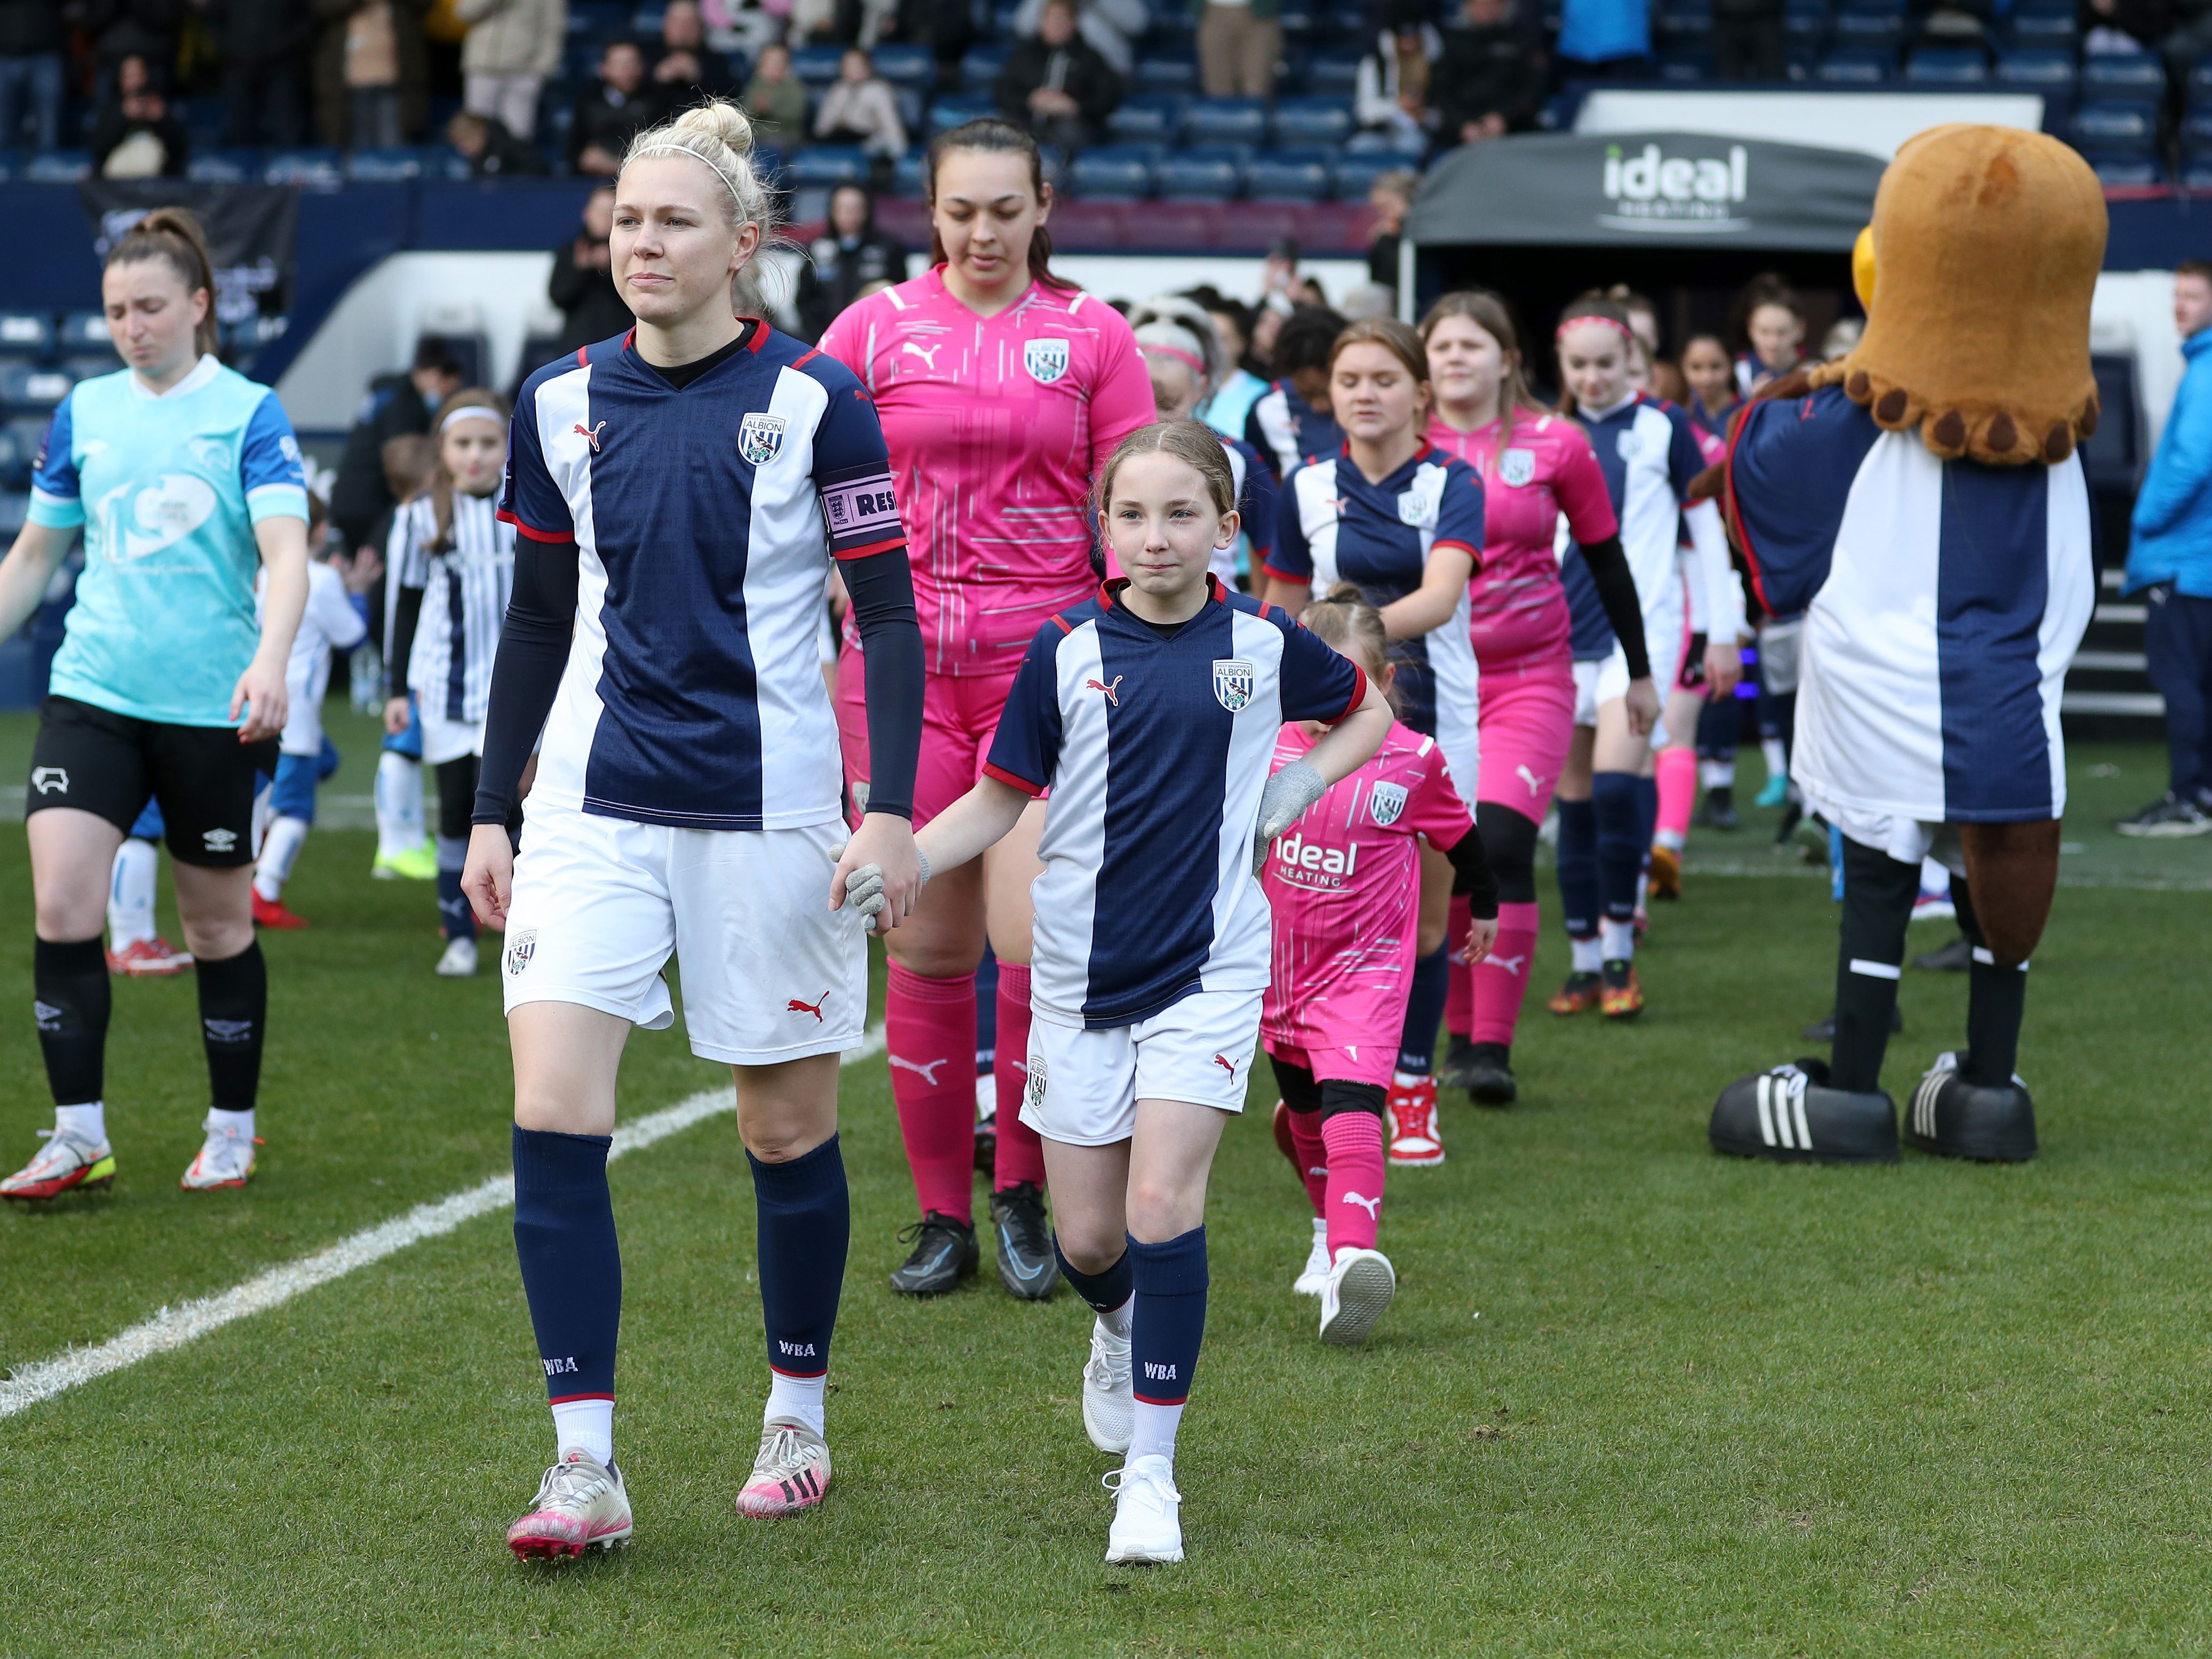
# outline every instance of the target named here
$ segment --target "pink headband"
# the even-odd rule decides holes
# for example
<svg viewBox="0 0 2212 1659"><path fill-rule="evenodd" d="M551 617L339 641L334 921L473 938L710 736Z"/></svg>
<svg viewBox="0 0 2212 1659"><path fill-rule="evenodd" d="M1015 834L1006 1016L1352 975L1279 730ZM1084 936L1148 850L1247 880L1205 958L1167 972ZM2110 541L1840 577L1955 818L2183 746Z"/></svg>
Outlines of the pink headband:
<svg viewBox="0 0 2212 1659"><path fill-rule="evenodd" d="M1627 325L1609 317L1594 314L1583 314L1564 319L1555 332L1555 341L1561 339L1569 329L1587 323L1600 324L1614 329L1632 349L1640 347L1640 341Z"/></svg>
<svg viewBox="0 0 2212 1659"><path fill-rule="evenodd" d="M1163 356L1186 365L1194 374L1202 378L1206 371L1202 359L1196 355L1172 346L1159 343L1140 343L1140 349L1145 354Z"/></svg>

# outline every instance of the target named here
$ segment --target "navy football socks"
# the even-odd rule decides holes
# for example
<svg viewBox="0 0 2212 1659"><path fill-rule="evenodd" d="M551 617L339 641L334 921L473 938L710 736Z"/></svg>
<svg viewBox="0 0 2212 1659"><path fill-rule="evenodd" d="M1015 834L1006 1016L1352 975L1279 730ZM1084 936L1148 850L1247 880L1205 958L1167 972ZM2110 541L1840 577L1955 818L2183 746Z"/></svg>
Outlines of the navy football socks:
<svg viewBox="0 0 2212 1659"><path fill-rule="evenodd" d="M1593 800L1559 799L1557 804L1559 818L1556 856L1565 929L1570 939L1586 939L1596 937L1601 913L1598 881L1596 822Z"/></svg>
<svg viewBox="0 0 2212 1659"><path fill-rule="evenodd" d="M1055 1232L1053 1243L1062 1277L1095 1312L1102 1316L1112 1316L1128 1306L1134 1289L1133 1250L1127 1249L1109 1268L1097 1274L1085 1273L1075 1268L1063 1254ZM1127 1334L1127 1315L1121 1322L1122 1333Z"/></svg>
<svg viewBox="0 0 2212 1659"><path fill-rule="evenodd" d="M819 1377L826 1372L849 1243L850 1204L839 1139L836 1135L801 1157L777 1164L764 1163L748 1153L757 1200L757 1259L769 1363L774 1371L796 1377Z"/></svg>
<svg viewBox="0 0 2212 1659"><path fill-rule="evenodd" d="M621 1295L621 1267L605 1166L612 1138L528 1130L517 1126L512 1137L516 1191L514 1231L520 1265L551 1401L556 1408L574 1401L612 1401Z"/></svg>
<svg viewBox="0 0 2212 1659"><path fill-rule="evenodd" d="M1414 961L1397 1066L1398 1071L1415 1076L1427 1075L1432 1068L1434 1053L1449 989L1449 939L1431 954Z"/></svg>
<svg viewBox="0 0 2212 1659"><path fill-rule="evenodd" d="M1604 920L1632 921L1635 910L1637 889L1650 839L1645 829L1638 779L1633 774L1601 771L1594 775L1590 805L1594 819L1596 883ZM1562 842L1566 826L1562 817Z"/></svg>

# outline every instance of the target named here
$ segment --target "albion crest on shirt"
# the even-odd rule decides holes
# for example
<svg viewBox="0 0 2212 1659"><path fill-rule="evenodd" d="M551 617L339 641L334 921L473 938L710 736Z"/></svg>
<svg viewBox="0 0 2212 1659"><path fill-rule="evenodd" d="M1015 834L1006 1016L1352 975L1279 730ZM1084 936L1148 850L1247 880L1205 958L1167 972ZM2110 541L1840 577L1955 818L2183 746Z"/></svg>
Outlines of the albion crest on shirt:
<svg viewBox="0 0 2212 1659"><path fill-rule="evenodd" d="M1036 338L1024 342L1024 364L1032 378L1040 384L1051 384L1058 381L1066 374L1070 362L1070 342L1064 338Z"/></svg>
<svg viewBox="0 0 2212 1659"><path fill-rule="evenodd" d="M781 447L787 423L785 417L764 413L747 413L741 420L739 432L739 450L744 459L756 466L763 465L773 459Z"/></svg>
<svg viewBox="0 0 2212 1659"><path fill-rule="evenodd" d="M1519 488L1527 486L1534 477L1534 456L1532 451L1521 448L1509 448L1504 451L1500 458L1498 477L1508 487Z"/></svg>
<svg viewBox="0 0 2212 1659"><path fill-rule="evenodd" d="M1233 714L1242 710L1250 702L1255 683L1255 670L1253 661L1243 659L1216 659L1212 665L1212 681L1215 696L1223 707Z"/></svg>
<svg viewBox="0 0 2212 1659"><path fill-rule="evenodd" d="M1371 786L1369 799L1369 810L1371 821L1378 827L1388 827L1396 823L1407 801L1407 790L1402 784L1377 781Z"/></svg>

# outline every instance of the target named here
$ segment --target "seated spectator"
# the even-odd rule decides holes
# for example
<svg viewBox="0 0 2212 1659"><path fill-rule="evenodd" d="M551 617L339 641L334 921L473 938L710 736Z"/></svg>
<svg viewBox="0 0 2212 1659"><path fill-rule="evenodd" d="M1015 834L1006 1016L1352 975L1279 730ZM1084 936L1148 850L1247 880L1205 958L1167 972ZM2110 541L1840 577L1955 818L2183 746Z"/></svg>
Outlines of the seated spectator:
<svg viewBox="0 0 2212 1659"><path fill-rule="evenodd" d="M1564 0L1556 46L1563 78L1592 80L1648 78L1652 71L1650 0Z"/></svg>
<svg viewBox="0 0 2212 1659"><path fill-rule="evenodd" d="M1410 170L1394 170L1377 178L1370 188L1369 205L1374 215L1374 235L1370 243L1367 258L1369 281L1395 290L1399 276L1400 250L1402 229L1419 180Z"/></svg>
<svg viewBox="0 0 2212 1659"><path fill-rule="evenodd" d="M610 243L614 201L612 185L602 185L586 200L580 234L556 250L548 289L549 300L564 316L557 356L570 356L580 347L627 332L635 319L620 295L611 273Z"/></svg>
<svg viewBox="0 0 2212 1659"><path fill-rule="evenodd" d="M1282 56L1283 39L1279 18L1281 0L1193 0L1202 88L1209 98L1244 96L1267 99L1273 96L1275 70Z"/></svg>
<svg viewBox="0 0 2212 1659"><path fill-rule="evenodd" d="M1134 43L1144 35L1151 26L1151 16L1143 0L1078 0L1077 32L1121 76L1127 77L1134 66ZM1047 0L1023 0L1014 16L1014 33L1023 40L1035 38L1039 32Z"/></svg>
<svg viewBox="0 0 2212 1659"><path fill-rule="evenodd" d="M559 64L567 27L567 0L453 0L454 16L468 27L462 50L465 111L495 120L512 137L527 143L534 138L540 95L545 80Z"/></svg>
<svg viewBox="0 0 2212 1659"><path fill-rule="evenodd" d="M1712 25L1710 37L1718 78L1724 81L1780 81L1789 78L1784 48L1784 0L1712 0Z"/></svg>
<svg viewBox="0 0 2212 1659"><path fill-rule="evenodd" d="M453 148L470 161L471 177L543 176L548 170L544 156L536 147L511 134L497 118L464 112L457 112L448 124L447 136Z"/></svg>
<svg viewBox="0 0 2212 1659"><path fill-rule="evenodd" d="M907 249L898 239L876 227L873 218L873 195L863 186L847 183L832 191L827 230L809 246L809 262L800 267L795 304L805 338L815 340L870 284L905 281Z"/></svg>
<svg viewBox="0 0 2212 1659"><path fill-rule="evenodd" d="M306 0L209 0L207 19L222 68L222 93L226 115L223 144L231 148L295 147L301 143L306 97L307 58L316 27Z"/></svg>
<svg viewBox="0 0 2212 1659"><path fill-rule="evenodd" d="M112 100L117 76L125 58L139 57L154 76L151 89L159 94L166 88L168 73L175 63L183 8L174 0L84 0L64 12L70 21L83 27L92 36L98 75L98 97L103 104Z"/></svg>
<svg viewBox="0 0 2212 1659"><path fill-rule="evenodd" d="M1386 24L1375 46L1358 64L1354 106L1355 119L1362 131L1383 135L1401 152L1417 156L1426 150L1437 118L1429 103L1432 70L1442 52L1442 37L1426 20L1431 14L1425 0L1392 0L1386 12Z"/></svg>
<svg viewBox="0 0 2212 1659"><path fill-rule="evenodd" d="M906 131L899 114L896 94L888 82L877 76L867 52L854 46L841 59L839 76L824 94L813 122L813 137L821 142L861 146L873 155L894 159L904 154L907 145Z"/></svg>
<svg viewBox="0 0 2212 1659"><path fill-rule="evenodd" d="M1512 0L1464 0L1458 26L1444 32L1441 58L1434 75L1441 140L1448 145L1481 143L1534 126L1546 76L1540 57L1514 19Z"/></svg>
<svg viewBox="0 0 2212 1659"><path fill-rule="evenodd" d="M616 40L604 48L596 84L578 97L568 140L568 161L573 173L609 178L619 171L622 156L634 135L659 120L665 105L646 79L642 50L634 40Z"/></svg>
<svg viewBox="0 0 2212 1659"><path fill-rule="evenodd" d="M756 144L775 149L787 157L805 143L807 97L805 87L793 74L790 49L778 41L762 50L742 100L752 123Z"/></svg>
<svg viewBox="0 0 2212 1659"><path fill-rule="evenodd" d="M94 169L102 177L119 179L183 175L189 146L185 131L155 85L146 60L135 55L123 59L118 70L114 99L101 109L90 136Z"/></svg>
<svg viewBox="0 0 2212 1659"><path fill-rule="evenodd" d="M15 149L22 140L25 93L28 92L37 149L50 149L58 147L64 82L64 32L59 0L0 0L0 148Z"/></svg>
<svg viewBox="0 0 2212 1659"><path fill-rule="evenodd" d="M738 88L724 56L708 48L699 0L669 0L663 19L661 51L653 67L650 79L671 112L694 106L710 98L735 98Z"/></svg>
<svg viewBox="0 0 2212 1659"><path fill-rule="evenodd" d="M1002 69L995 89L998 105L1009 120L1028 128L1041 142L1077 149L1097 141L1108 118L1121 100L1121 81L1101 54L1079 34L1075 0L1046 0L1036 38L1018 42Z"/></svg>

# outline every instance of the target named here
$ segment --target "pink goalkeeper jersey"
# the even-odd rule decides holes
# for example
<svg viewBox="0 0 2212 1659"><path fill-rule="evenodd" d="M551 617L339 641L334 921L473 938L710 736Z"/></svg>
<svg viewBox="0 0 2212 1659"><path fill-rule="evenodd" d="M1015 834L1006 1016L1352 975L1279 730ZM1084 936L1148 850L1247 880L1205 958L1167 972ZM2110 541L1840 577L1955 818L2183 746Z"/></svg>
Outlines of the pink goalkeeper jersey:
<svg viewBox="0 0 2212 1659"><path fill-rule="evenodd" d="M1395 723L1373 757L1336 784L1273 845L1261 877L1273 914L1273 978L1263 1005L1262 1033L1273 1043L1311 1050L1382 1045L1395 1056L1404 1019L1417 930L1420 884L1417 833L1446 850L1471 832L1473 823L1434 739ZM1304 757L1314 744L1295 723L1279 731L1272 770Z"/></svg>
<svg viewBox="0 0 2212 1659"><path fill-rule="evenodd" d="M916 606L931 672L957 675L1012 675L1044 621L1090 597L1097 584L1088 559L1094 535L1086 501L1093 476L1125 435L1157 418L1149 374L1126 319L1086 292L1032 284L1021 299L994 317L981 318L947 290L939 268L857 302L832 322L819 346L859 375L876 403L891 459L895 490L913 562Z"/></svg>
<svg viewBox="0 0 2212 1659"><path fill-rule="evenodd" d="M1577 541L1588 542L1618 534L1618 522L1598 461L1583 429L1561 416L1523 412L1516 415L1510 441L1499 453L1498 422L1463 433L1434 418L1427 434L1432 445L1474 465L1483 480L1486 507L1483 557L1470 589L1472 631L1478 665L1486 671L1547 657L1570 661L1571 618L1555 549L1556 526L1563 513Z"/></svg>

